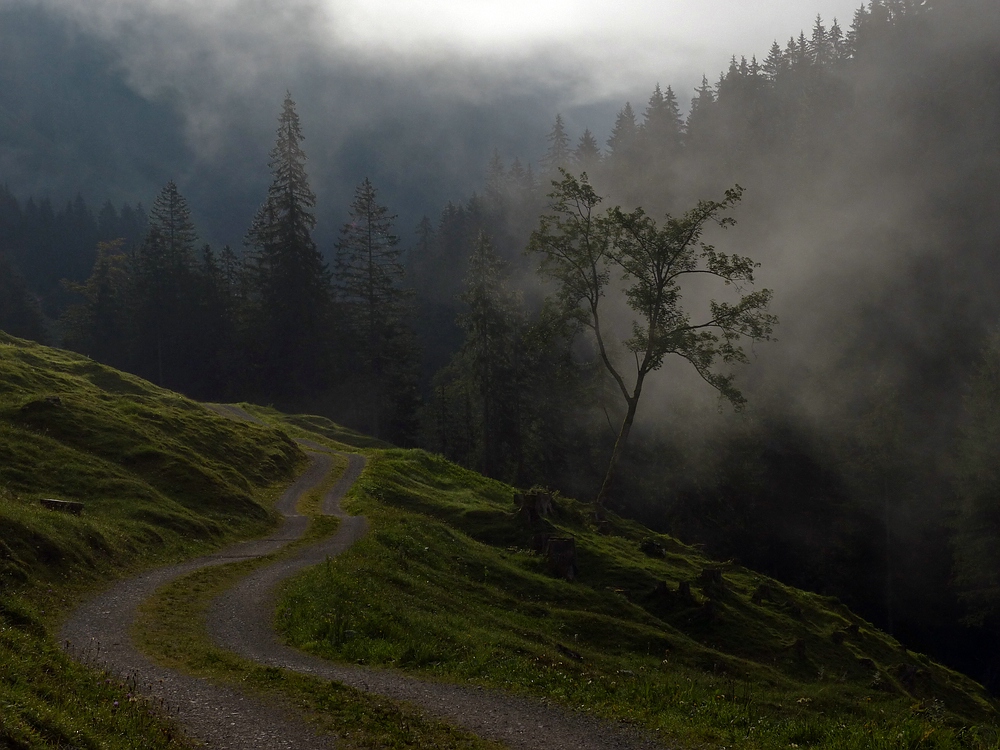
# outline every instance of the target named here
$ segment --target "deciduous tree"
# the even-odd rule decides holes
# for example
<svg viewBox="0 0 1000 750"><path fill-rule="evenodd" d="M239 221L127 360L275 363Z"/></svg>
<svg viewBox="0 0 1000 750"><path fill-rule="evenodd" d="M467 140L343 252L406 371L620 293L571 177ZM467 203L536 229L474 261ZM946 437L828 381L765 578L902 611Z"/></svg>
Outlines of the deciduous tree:
<svg viewBox="0 0 1000 750"><path fill-rule="evenodd" d="M659 369L669 354L687 360L701 377L737 408L745 402L731 375L714 370L716 363L746 362L741 342L768 339L777 319L766 311L772 294L768 289L752 290L756 264L747 257L722 253L700 239L709 223L727 227L735 222L725 214L742 198L739 186L727 191L723 201L703 201L679 218L668 215L660 226L640 208L627 213L618 208L598 214L600 199L589 183L563 172L563 180L554 186L552 212L542 218L530 241L530 249L542 255L540 273L555 283L559 300L591 330L600 361L612 378L626 408L596 504L599 510L605 503L621 452L629 436L647 375ZM697 320L684 301L685 282L696 276L714 277L732 291L732 301L710 301L709 312ZM621 341L609 341L604 316L607 295L619 296L633 315L630 337ZM612 347L623 349L634 365L625 370Z"/></svg>

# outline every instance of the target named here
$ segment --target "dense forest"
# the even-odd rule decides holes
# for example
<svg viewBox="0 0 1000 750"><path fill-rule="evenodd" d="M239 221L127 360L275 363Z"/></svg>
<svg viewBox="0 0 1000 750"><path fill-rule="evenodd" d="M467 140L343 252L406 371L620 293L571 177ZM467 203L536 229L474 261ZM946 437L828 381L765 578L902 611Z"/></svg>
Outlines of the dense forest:
<svg viewBox="0 0 1000 750"><path fill-rule="evenodd" d="M318 210L308 171L308 123L301 123L291 94L282 105L270 158L271 185L245 235L218 249L203 243L178 185L169 181L150 204L91 209L81 196L59 210L44 200L0 192L0 326L11 333L65 346L201 399L256 401L324 414L397 444L421 446L521 487L541 483L582 498L602 497L607 507L796 585L836 596L900 639L1000 689L1000 304L998 195L1000 163L1000 8L985 0L873 0L845 26L817 18L814 27L758 56L734 57L715 83L705 79L689 102L663 80L644 103L623 105L604 144L589 130L571 134L557 113L536 164L496 157L483 168L482 188L411 227L401 227L370 179L359 184L332 248L316 245L316 225L332 219ZM723 285L725 304L765 314L697 345L668 343L641 374L650 376L641 403L628 401L635 374L616 382L654 326L631 328L642 270L626 261L657 242L694 251ZM582 196L606 247L603 281L591 297L601 303L610 350L595 339L584 292L563 286L551 253L583 232L559 207ZM679 289L696 317L717 291L700 282ZM613 482L604 481L624 420L629 425ZM691 228L699 209L712 209L695 233L672 245L670 231Z"/></svg>

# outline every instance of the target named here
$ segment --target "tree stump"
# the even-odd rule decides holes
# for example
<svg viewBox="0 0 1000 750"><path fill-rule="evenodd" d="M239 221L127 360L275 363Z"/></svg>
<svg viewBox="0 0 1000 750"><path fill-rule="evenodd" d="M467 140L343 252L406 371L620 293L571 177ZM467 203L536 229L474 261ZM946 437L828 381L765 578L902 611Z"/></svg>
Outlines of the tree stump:
<svg viewBox="0 0 1000 750"><path fill-rule="evenodd" d="M642 552L651 557L662 558L666 558L666 550L664 546L659 540L653 539L644 539L640 544L640 548Z"/></svg>
<svg viewBox="0 0 1000 750"><path fill-rule="evenodd" d="M699 576L699 583L702 588L708 590L723 590L725 586L721 567L708 567L702 569Z"/></svg>
<svg viewBox="0 0 1000 750"><path fill-rule="evenodd" d="M774 589L769 585L765 583L761 583L754 592L751 598L751 602L754 604L759 605L764 602L775 603L778 599Z"/></svg>
<svg viewBox="0 0 1000 750"><path fill-rule="evenodd" d="M547 540L545 551L551 570L557 575L564 578L568 581L574 581L578 574L575 544L575 537L551 537Z"/></svg>
<svg viewBox="0 0 1000 750"><path fill-rule="evenodd" d="M553 493L541 488L534 488L524 493L515 493L514 502L518 509L518 516L524 520L528 525L534 525L546 517L553 514Z"/></svg>
<svg viewBox="0 0 1000 750"><path fill-rule="evenodd" d="M792 645L792 650L796 657L802 659L806 658L807 653L806 648L806 641L802 638L798 638Z"/></svg>

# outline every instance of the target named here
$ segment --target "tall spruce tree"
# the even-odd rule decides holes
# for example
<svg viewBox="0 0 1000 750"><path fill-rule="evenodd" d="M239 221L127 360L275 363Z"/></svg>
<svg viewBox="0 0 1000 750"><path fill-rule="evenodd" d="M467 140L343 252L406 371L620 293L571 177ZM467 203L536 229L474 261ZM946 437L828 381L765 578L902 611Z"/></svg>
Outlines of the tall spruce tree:
<svg viewBox="0 0 1000 750"><path fill-rule="evenodd" d="M345 307L349 323L362 353L362 375L368 414L368 428L373 436L400 439L390 427L389 421L397 425L411 425L416 402L414 394L416 355L411 332L405 322L411 294L403 287L404 268L400 261L399 239L393 232L394 215L390 215L387 207L379 203L376 190L367 177L358 187L349 211L350 221L343 225L336 249L335 274L338 293Z"/></svg>
<svg viewBox="0 0 1000 750"><path fill-rule="evenodd" d="M542 162L546 174L557 175L559 169L567 166L571 159L571 141L566 131L561 114L557 114L553 128L547 136L548 148Z"/></svg>
<svg viewBox="0 0 1000 750"><path fill-rule="evenodd" d="M640 142L646 157L656 163L661 162L675 154L680 148L683 124L675 94L669 85L665 94L657 83L643 115L643 122L640 128Z"/></svg>
<svg viewBox="0 0 1000 750"><path fill-rule="evenodd" d="M192 320L194 286L193 282L194 252L197 236L186 201L173 181L169 181L155 199L149 213L146 237L134 258L128 300L129 322L133 344L133 369L161 385L181 388L185 386L183 377L185 349L196 321Z"/></svg>
<svg viewBox="0 0 1000 750"><path fill-rule="evenodd" d="M303 138L299 117L290 93L285 97L279 118L275 145L270 153L271 184L265 201L258 211L246 239L251 255L256 295L256 330L252 332L258 359L258 385L267 395L294 395L322 387L327 369L328 341L331 329L330 274L311 236L317 220L314 214L316 199L309 183L305 167L306 157L301 145Z"/></svg>
<svg viewBox="0 0 1000 750"><path fill-rule="evenodd" d="M578 171L582 172L593 173L600 166L601 160L601 153L597 140L588 127L579 139L577 146L573 153L574 163Z"/></svg>

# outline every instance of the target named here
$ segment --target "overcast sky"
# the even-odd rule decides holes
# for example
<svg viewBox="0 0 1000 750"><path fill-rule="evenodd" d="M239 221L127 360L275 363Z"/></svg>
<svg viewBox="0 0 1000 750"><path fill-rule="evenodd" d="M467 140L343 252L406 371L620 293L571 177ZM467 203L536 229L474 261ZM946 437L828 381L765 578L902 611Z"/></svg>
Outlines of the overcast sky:
<svg viewBox="0 0 1000 750"><path fill-rule="evenodd" d="M494 148L506 159L537 160L546 147L545 136L558 112L575 140L588 126L603 144L623 103L628 99L640 115L655 84L672 85L685 111L704 72L714 84L732 54L764 57L772 43L811 29L818 13L828 26L836 16L846 31L861 0L622 0L612 3L589 0L161 0L0 0L0 6L29 5L48 9L97 40L115 61L114 70L134 91L181 114L186 141L198 158L190 174L173 173L186 190L213 184L205 175L226 175L231 184L214 191L226 205L249 203L267 177L265 152L273 136L274 118L286 90L292 90L302 116L317 184L326 179L330 204L338 203L363 175L377 177L399 204L411 193L423 194L428 205L476 187ZM437 192L428 186L433 175L440 182Z"/></svg>
<svg viewBox="0 0 1000 750"><path fill-rule="evenodd" d="M458 76L466 65L502 78L511 76L530 86L531 77L573 79L575 104L590 99L615 98L637 88L648 91L654 83L674 84L683 102L705 72L713 82L732 54L763 57L775 38L784 46L789 36L811 28L818 13L829 24L836 16L846 31L861 0L622 0L613 3L582 0L91 0L33 0L73 15L84 25L97 26L148 57L173 48L174 44L150 44L150 39L170 37L204 59L225 57L234 74L288 63L305 55L327 54L334 61L348 56L373 68L413 70L429 64L439 71L453 65Z"/></svg>
<svg viewBox="0 0 1000 750"><path fill-rule="evenodd" d="M496 1L440 0L417 2L410 0L325 0L325 16L332 36L340 45L379 56L388 54L408 58L430 55L450 55L502 61L552 55L553 50L564 59L576 58L598 87L592 92L602 97L663 76L688 82L706 72L713 80L732 54L764 56L775 37L783 46L789 36L812 27L818 12L829 26L835 16L846 31L861 0L657 0L622 0L612 3L589 0L512 0Z"/></svg>

